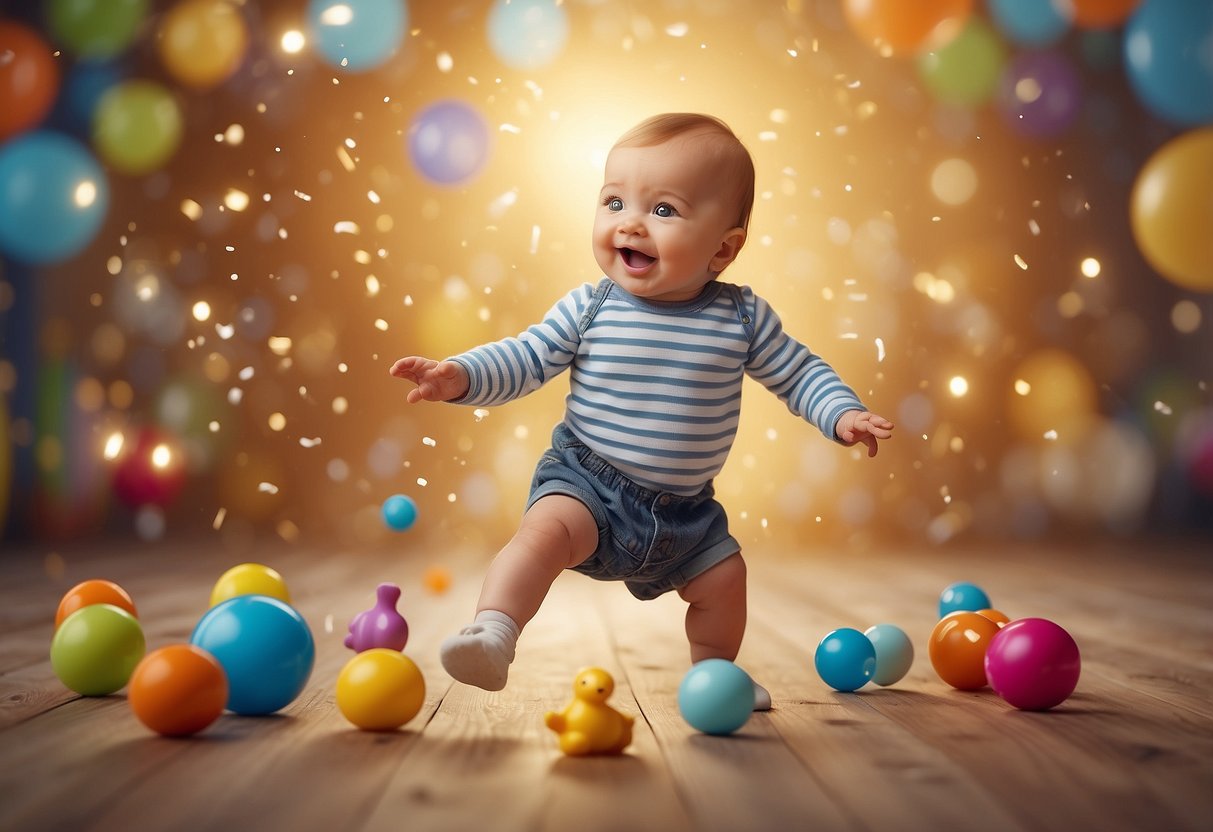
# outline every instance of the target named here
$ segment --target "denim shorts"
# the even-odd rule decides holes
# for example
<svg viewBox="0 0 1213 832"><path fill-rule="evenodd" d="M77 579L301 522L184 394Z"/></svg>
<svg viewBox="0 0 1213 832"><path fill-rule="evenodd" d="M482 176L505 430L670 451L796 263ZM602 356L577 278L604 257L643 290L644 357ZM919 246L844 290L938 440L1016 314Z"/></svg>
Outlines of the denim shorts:
<svg viewBox="0 0 1213 832"><path fill-rule="evenodd" d="M697 495L685 496L649 490L635 483L583 444L563 422L553 430L552 447L542 455L533 476L527 509L543 496L564 494L582 502L592 513L600 534L595 552L573 569L598 580L623 580L631 594L646 601L678 588L740 550L739 542L729 533L725 509L715 499L711 482Z"/></svg>

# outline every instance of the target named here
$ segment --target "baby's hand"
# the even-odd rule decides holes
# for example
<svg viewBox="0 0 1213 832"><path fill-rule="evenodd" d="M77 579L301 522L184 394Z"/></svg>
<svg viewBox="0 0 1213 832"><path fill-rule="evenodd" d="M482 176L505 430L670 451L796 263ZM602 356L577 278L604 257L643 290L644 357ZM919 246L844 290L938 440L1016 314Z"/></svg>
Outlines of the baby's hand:
<svg viewBox="0 0 1213 832"><path fill-rule="evenodd" d="M423 401L447 401L459 398L466 394L470 383L466 372L460 364L452 361L438 361L416 356L410 356L396 361L389 370L390 375L414 382L418 387L409 391L406 397L407 402L412 403Z"/></svg>
<svg viewBox="0 0 1213 832"><path fill-rule="evenodd" d="M868 457L874 457L878 451L878 439L889 439L894 426L892 422L881 416L866 411L850 410L843 413L836 425L836 435L848 447L860 442L868 446Z"/></svg>

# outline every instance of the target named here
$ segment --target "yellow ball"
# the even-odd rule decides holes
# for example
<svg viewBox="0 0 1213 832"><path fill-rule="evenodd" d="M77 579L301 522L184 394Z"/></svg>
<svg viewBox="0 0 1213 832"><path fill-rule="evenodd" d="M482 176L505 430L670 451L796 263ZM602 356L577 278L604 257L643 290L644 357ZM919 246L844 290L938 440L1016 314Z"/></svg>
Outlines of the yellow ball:
<svg viewBox="0 0 1213 832"><path fill-rule="evenodd" d="M258 563L244 563L227 570L217 581L212 591L210 602L211 608L233 597L248 595L264 595L278 599L288 604L292 602L282 575L272 568Z"/></svg>
<svg viewBox="0 0 1213 832"><path fill-rule="evenodd" d="M185 0L171 7L161 18L157 38L160 55L169 73L181 83L199 90L209 89L225 80L239 68L249 42L248 30L240 9L225 0Z"/></svg>
<svg viewBox="0 0 1213 832"><path fill-rule="evenodd" d="M1136 242L1144 257L1160 274L1179 287L1198 292L1213 292L1213 249L1208 234L1213 225L1213 200L1210 196L1210 184L1213 180L1213 126L1189 131L1170 141L1153 154L1139 173L1132 192L1130 217Z"/></svg>
<svg viewBox="0 0 1213 832"><path fill-rule="evenodd" d="M425 698L425 684L423 676L414 662L402 653L385 648L372 648L356 655L345 665L338 677L336 688L336 700L338 707L347 720L362 730L379 731L393 730L405 724L419 713Z"/></svg>

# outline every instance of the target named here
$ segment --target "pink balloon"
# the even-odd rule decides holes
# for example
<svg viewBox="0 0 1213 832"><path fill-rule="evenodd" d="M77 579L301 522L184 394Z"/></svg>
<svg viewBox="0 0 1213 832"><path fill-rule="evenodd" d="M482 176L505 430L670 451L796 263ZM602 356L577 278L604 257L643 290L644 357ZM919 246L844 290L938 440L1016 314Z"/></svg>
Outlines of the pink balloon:
<svg viewBox="0 0 1213 832"><path fill-rule="evenodd" d="M1076 687L1081 667L1080 653L1076 643L1067 631L1052 621L1040 618L1023 618L1007 624L991 639L984 661L987 678L995 692L1014 707L1025 710L1047 710L1066 700Z"/></svg>

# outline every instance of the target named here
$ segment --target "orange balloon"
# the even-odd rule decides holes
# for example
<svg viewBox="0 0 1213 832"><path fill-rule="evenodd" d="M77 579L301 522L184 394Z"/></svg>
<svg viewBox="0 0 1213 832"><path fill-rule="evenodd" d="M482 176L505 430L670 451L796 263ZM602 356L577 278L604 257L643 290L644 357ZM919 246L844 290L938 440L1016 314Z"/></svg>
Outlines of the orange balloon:
<svg viewBox="0 0 1213 832"><path fill-rule="evenodd" d="M1115 27L1121 24L1140 4L1141 0L1070 0L1073 11L1073 21L1077 27L1094 29Z"/></svg>
<svg viewBox="0 0 1213 832"><path fill-rule="evenodd" d="M90 579L76 585L63 596L56 611L55 626L56 630L67 617L81 608L97 604L111 604L128 612L133 616L138 617L135 605L130 595L120 586L108 580L100 579Z"/></svg>
<svg viewBox="0 0 1213 832"><path fill-rule="evenodd" d="M938 47L960 32L972 9L973 0L844 0L844 12L850 26L866 42L882 54L910 54L928 47Z"/></svg>
<svg viewBox="0 0 1213 832"><path fill-rule="evenodd" d="M59 67L48 45L34 30L14 22L0 21L0 103L0 140L37 125L46 116L54 102L60 83Z"/></svg>
<svg viewBox="0 0 1213 832"><path fill-rule="evenodd" d="M958 611L947 615L935 625L929 640L929 658L937 673L944 682L959 690L977 690L988 685L984 665L985 653L991 640L1000 629L996 622L976 612Z"/></svg>
<svg viewBox="0 0 1213 832"><path fill-rule="evenodd" d="M135 669L129 683L128 700L137 718L152 731L168 736L186 736L205 729L223 713L228 697L228 682L222 666L209 652L191 644L172 644L146 655Z"/></svg>
<svg viewBox="0 0 1213 832"><path fill-rule="evenodd" d="M184 0L173 7L162 19L157 37L160 56L171 75L184 84L199 89L209 89L230 77L239 68L249 42L248 30L240 10L225 0Z"/></svg>

